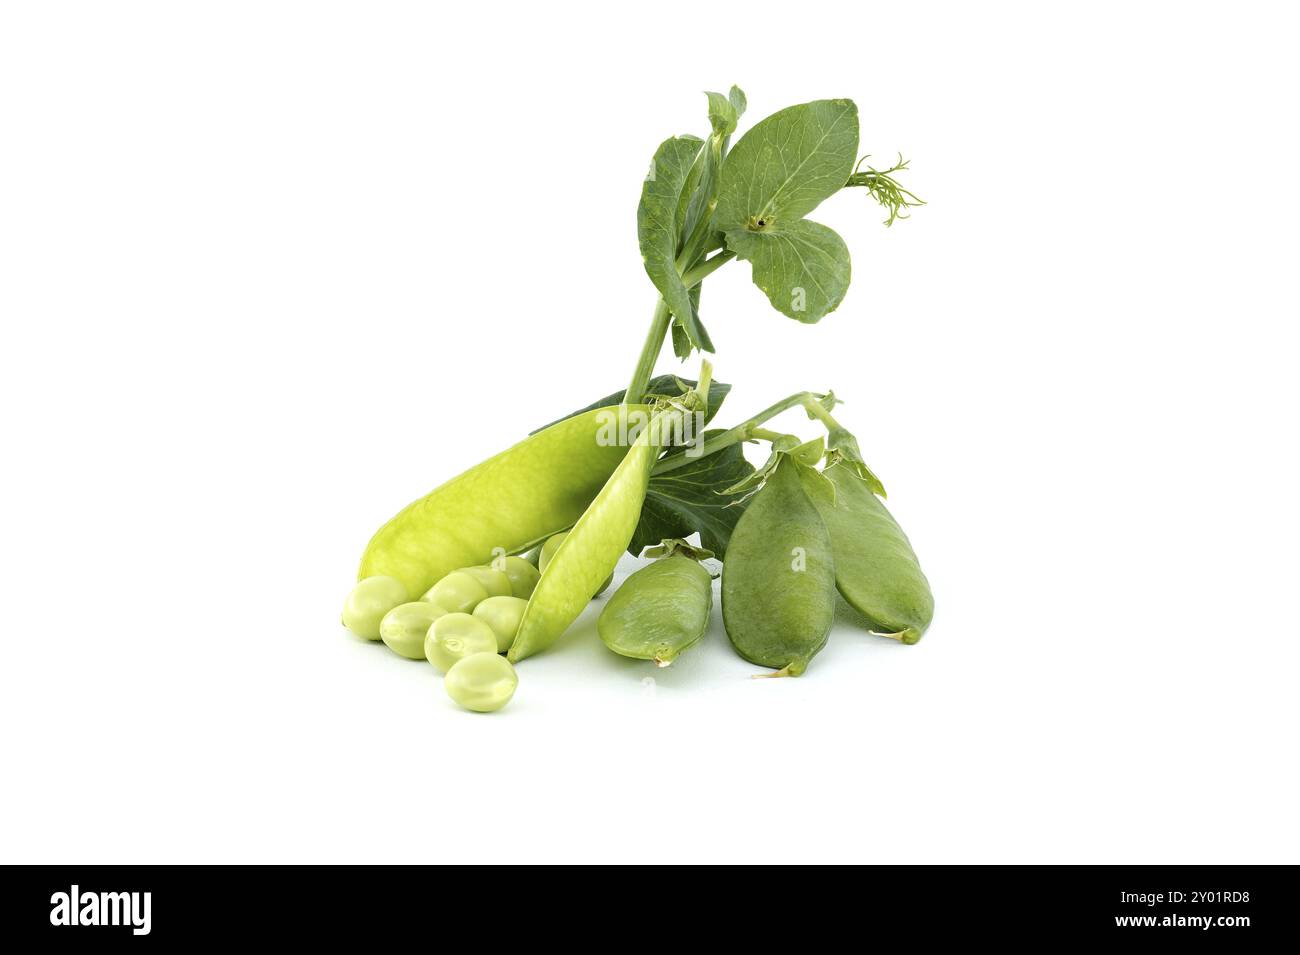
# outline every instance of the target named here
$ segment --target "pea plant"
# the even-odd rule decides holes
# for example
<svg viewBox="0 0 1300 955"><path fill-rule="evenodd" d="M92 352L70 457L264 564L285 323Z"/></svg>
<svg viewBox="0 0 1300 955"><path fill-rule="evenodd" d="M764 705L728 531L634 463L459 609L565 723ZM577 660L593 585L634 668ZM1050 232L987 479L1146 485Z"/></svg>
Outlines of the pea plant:
<svg viewBox="0 0 1300 955"><path fill-rule="evenodd" d="M859 157L858 112L851 99L820 100L783 109L755 124L731 145L748 104L739 87L707 95L707 136L677 135L664 140L654 152L637 211L638 246L657 301L627 386L547 425L404 508L375 534L364 552L357 582L344 607L343 622L357 637L381 641L403 656L433 662L453 699L470 710L496 710L510 700L518 683L512 664L552 646L610 581L623 551L652 558L608 599L596 626L611 651L666 666L705 637L712 609L713 583L700 562L714 556L722 562L722 619L738 655L781 676L801 675L828 639L838 593L859 614L864 630L909 644L921 639L934 613L930 588L905 534L884 505L885 488L866 463L854 434L835 418L835 393L799 391L729 428L709 428L733 388L713 378L714 341L701 316L703 280L733 260L749 263L753 282L777 313L813 325L842 305L852 277L849 249L835 230L808 217L840 190L860 189L886 211L889 226L923 203L899 182L906 160L878 170ZM810 440L765 428L774 417L798 408L823 432ZM667 342L679 361L701 356L697 379L654 373ZM768 445L768 459L756 469L742 453L750 442Z"/></svg>

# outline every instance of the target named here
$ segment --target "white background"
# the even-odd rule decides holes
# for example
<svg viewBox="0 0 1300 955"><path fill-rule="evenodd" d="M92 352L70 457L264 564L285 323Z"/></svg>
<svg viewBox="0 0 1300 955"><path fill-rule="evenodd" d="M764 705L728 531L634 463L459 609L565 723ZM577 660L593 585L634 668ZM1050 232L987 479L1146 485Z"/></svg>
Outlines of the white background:
<svg viewBox="0 0 1300 955"><path fill-rule="evenodd" d="M0 16L0 393L3 434L0 856L7 862L452 861L1297 862L1297 473L1297 26L1281 4L800 4L10 4ZM841 626L803 679L752 681L716 621L705 645L666 672L613 657L595 637L591 610L553 652L524 662L514 703L490 718L456 710L431 669L347 636L337 618L368 534L402 505L544 422L626 383L654 303L636 248L634 212L649 154L670 133L706 131L703 91L737 82L749 93L747 124L794 102L847 95L862 108L862 152L914 160L906 182L931 203L889 230L861 191L834 196L813 215L846 237L856 278L843 307L814 328L778 316L735 263L707 281L703 313L717 345L716 376L736 385L721 418L734 423L794 390L834 388L935 587L938 617L922 644L906 648ZM778 424L813 435L794 414Z"/></svg>

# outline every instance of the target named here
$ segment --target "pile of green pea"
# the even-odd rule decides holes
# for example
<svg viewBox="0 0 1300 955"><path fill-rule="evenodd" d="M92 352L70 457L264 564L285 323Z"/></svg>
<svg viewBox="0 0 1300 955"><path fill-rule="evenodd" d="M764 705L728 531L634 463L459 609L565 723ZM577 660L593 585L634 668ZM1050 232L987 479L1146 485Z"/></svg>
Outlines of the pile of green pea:
<svg viewBox="0 0 1300 955"><path fill-rule="evenodd" d="M397 654L409 659L425 659L445 677L444 686L450 698L467 709L478 712L498 711L511 700L519 682L513 666L504 656L513 644L530 597L547 564L568 534L564 532L554 535L527 557L503 556L491 564L465 567L445 575L418 599L413 601L400 579L382 574L361 579L349 594L342 612L342 624L359 638L382 642ZM600 590L608 588L612 576Z"/></svg>

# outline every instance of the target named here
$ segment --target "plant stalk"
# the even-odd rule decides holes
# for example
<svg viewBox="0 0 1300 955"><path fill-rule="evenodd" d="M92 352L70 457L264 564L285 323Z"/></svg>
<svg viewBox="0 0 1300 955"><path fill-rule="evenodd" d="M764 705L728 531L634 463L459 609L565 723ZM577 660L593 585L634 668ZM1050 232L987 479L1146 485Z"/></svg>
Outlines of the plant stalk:
<svg viewBox="0 0 1300 955"><path fill-rule="evenodd" d="M665 301L661 297L657 304L634 372L625 393L623 405L641 403L671 325L672 317ZM734 257L734 252L723 251L687 270L682 276L682 281L689 290Z"/></svg>
<svg viewBox="0 0 1300 955"><path fill-rule="evenodd" d="M751 418L704 442L701 453L688 457L684 455L674 455L660 460L651 472L656 475L671 472L732 445L746 441L767 438L768 432L763 432L760 426L785 411L798 407L810 408L813 404L821 408L820 402L826 396L804 391L792 395L770 406Z"/></svg>

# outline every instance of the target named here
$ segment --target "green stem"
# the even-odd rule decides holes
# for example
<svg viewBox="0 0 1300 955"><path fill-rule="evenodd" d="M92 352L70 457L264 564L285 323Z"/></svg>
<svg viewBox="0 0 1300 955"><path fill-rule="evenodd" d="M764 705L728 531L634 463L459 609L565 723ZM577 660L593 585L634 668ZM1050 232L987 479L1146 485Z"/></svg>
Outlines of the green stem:
<svg viewBox="0 0 1300 955"><path fill-rule="evenodd" d="M665 300L661 297L657 302L652 318L637 364L623 400L624 405L641 403L671 323L671 313Z"/></svg>
<svg viewBox="0 0 1300 955"><path fill-rule="evenodd" d="M688 289L692 288L727 262L736 257L734 252L724 250L689 269L682 276L683 282Z"/></svg>
<svg viewBox="0 0 1300 955"><path fill-rule="evenodd" d="M732 445L751 440L770 440L773 433L761 430L761 425L785 411L798 407L820 406L820 402L825 396L806 391L794 394L774 404L736 426L704 442L701 453L688 457L684 455L673 455L659 461L651 473L658 474L671 472Z"/></svg>
<svg viewBox="0 0 1300 955"><path fill-rule="evenodd" d="M637 364L623 400L624 404L635 404L641 402L671 325L672 317L665 301L661 297L656 306ZM723 251L687 270L681 277L687 289L692 288L734 257L734 252Z"/></svg>
<svg viewBox="0 0 1300 955"><path fill-rule="evenodd" d="M704 404L703 410L707 411L708 396L711 384L713 369L712 363L706 359L702 359L697 384L695 389L702 397Z"/></svg>
<svg viewBox="0 0 1300 955"><path fill-rule="evenodd" d="M844 430L835 419L827 408L819 401L814 401L805 402L804 406L810 417L820 421L825 425L828 431L840 430Z"/></svg>

